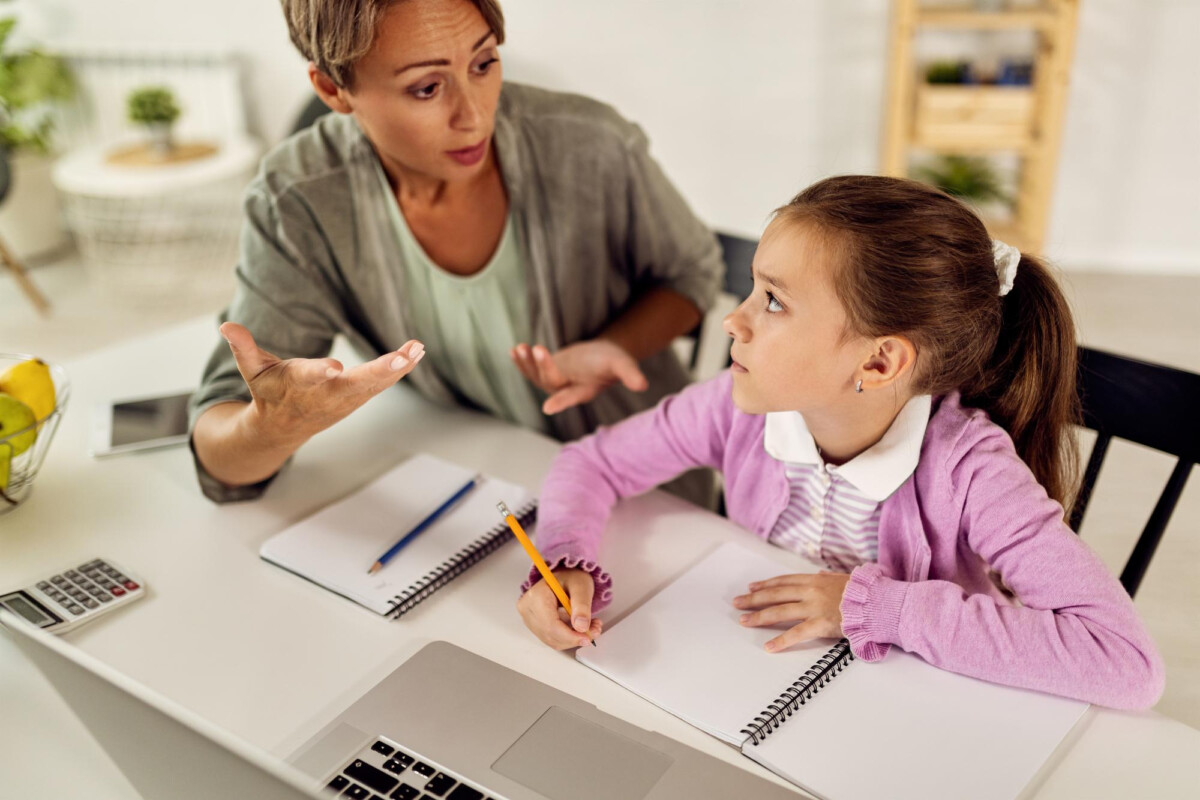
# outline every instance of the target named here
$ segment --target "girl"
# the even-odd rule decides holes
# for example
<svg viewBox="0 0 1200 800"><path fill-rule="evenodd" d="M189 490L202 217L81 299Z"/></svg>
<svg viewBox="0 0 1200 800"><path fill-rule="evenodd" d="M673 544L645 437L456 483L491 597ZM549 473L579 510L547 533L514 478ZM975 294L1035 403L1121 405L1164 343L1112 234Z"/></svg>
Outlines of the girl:
<svg viewBox="0 0 1200 800"><path fill-rule="evenodd" d="M951 672L1121 708L1151 707L1163 689L1162 663L1123 588L1063 521L1063 509L1075 472L1069 425L1076 419L1074 327L1066 302L1043 263L990 238L979 218L953 198L916 182L882 177L852 176L821 180L776 212L754 256L754 292L723 322L732 341L730 371L666 399L653 409L563 449L543 487L538 544L569 593L576 616L567 625L551 592L532 571L518 606L528 628L554 648L575 647L600 634L601 623L591 616L611 600L611 578L597 562L600 537L612 504L699 464L723 471L728 516L757 535L829 567L821 574L766 576L733 601L745 626L793 626L765 644L772 653L817 637L846 637L858 659L880 661L893 644Z"/></svg>

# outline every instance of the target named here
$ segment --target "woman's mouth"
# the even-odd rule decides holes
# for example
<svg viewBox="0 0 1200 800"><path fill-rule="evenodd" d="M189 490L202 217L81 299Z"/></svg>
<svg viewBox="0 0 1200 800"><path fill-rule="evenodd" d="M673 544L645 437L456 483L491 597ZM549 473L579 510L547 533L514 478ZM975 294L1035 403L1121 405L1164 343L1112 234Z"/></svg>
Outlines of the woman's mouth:
<svg viewBox="0 0 1200 800"><path fill-rule="evenodd" d="M458 150L446 151L449 156L459 163L465 166L471 166L479 162L484 156L487 150L488 140L487 137L476 145L471 147Z"/></svg>

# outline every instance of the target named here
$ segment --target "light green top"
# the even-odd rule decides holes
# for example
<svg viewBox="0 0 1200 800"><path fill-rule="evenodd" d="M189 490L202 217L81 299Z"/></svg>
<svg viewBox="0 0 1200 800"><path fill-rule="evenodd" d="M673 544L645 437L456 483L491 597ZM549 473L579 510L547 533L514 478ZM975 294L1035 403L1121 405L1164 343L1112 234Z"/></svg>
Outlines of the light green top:
<svg viewBox="0 0 1200 800"><path fill-rule="evenodd" d="M511 213L507 216L500 242L488 263L478 272L468 276L455 275L438 266L425 252L407 224L381 167L378 173L389 195L388 211L402 256L407 288L406 310L412 325L412 335L426 345L425 368L434 367L443 380L480 408L524 427L545 432L549 430L532 385L517 368L508 353L517 343L532 343L524 268Z"/></svg>

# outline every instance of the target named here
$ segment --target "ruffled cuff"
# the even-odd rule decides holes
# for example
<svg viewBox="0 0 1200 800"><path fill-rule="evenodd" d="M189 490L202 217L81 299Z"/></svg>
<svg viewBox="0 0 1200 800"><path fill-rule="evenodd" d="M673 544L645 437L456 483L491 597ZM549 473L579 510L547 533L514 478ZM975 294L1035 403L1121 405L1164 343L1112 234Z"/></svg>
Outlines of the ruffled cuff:
<svg viewBox="0 0 1200 800"><path fill-rule="evenodd" d="M594 583L594 591L591 612L594 615L608 605L612 598L612 579L610 574L603 570L597 562L577 556L564 555L552 561L547 562L551 571L559 569L580 569L587 572L592 576ZM530 571L520 590L523 594L542 578L536 567L531 567Z"/></svg>
<svg viewBox="0 0 1200 800"><path fill-rule="evenodd" d="M849 640L853 654L862 661L877 661L883 658L898 638L901 610L906 597L908 584L885 577L881 565L873 563L861 565L854 569L844 591L841 606L843 635Z"/></svg>

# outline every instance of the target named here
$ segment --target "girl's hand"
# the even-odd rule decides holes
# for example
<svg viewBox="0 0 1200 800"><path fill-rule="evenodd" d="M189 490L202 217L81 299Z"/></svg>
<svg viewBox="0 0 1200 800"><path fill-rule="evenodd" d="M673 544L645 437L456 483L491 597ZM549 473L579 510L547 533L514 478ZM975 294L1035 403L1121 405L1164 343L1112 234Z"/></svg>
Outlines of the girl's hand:
<svg viewBox="0 0 1200 800"><path fill-rule="evenodd" d="M510 356L525 377L550 395L543 405L543 413L553 415L573 406L590 401L606 388L619 382L632 391L644 391L648 386L648 382L631 355L614 342L602 339L595 339L567 346L552 354L542 345L517 344L510 352Z"/></svg>
<svg viewBox="0 0 1200 800"><path fill-rule="evenodd" d="M424 346L412 339L398 350L347 370L335 359L281 359L258 347L249 331L242 325L226 321L219 330L229 344L238 368L252 395L251 408L255 429L270 439L302 441L329 427L411 372L424 355Z"/></svg>
<svg viewBox="0 0 1200 800"><path fill-rule="evenodd" d="M554 574L567 594L574 613L574 620L569 620L552 589L543 580L539 580L518 600L517 607L525 624L540 640L554 649L561 650L588 645L600 634L602 623L599 619L592 619L590 613L594 589L594 581L590 573L577 569L554 570Z"/></svg>
<svg viewBox="0 0 1200 800"><path fill-rule="evenodd" d="M758 609L740 616L740 623L746 626L757 627L799 622L784 633L768 641L764 646L767 651L778 652L799 643L818 638L835 638L843 636L840 605L850 574L822 572L817 574L799 574L785 575L751 583L748 594L734 598L733 605L740 609Z"/></svg>

